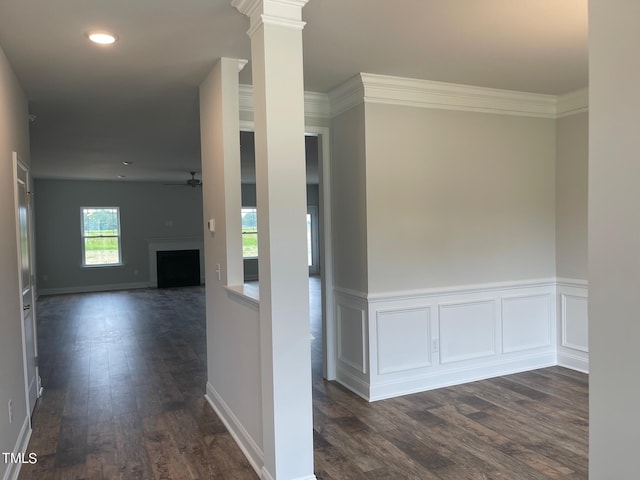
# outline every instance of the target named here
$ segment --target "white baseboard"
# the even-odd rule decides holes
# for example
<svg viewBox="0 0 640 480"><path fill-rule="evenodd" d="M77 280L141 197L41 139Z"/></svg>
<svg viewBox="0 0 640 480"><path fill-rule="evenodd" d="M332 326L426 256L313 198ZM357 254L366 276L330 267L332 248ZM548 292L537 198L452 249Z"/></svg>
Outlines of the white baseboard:
<svg viewBox="0 0 640 480"><path fill-rule="evenodd" d="M558 353L557 365L573 370L588 374L589 372L589 361L588 354L584 354L581 352L572 352L562 351Z"/></svg>
<svg viewBox="0 0 640 480"><path fill-rule="evenodd" d="M556 358L554 353L546 353L510 361L501 361L491 364L474 367L462 368L455 371L440 372L428 375L386 383L382 383L371 387L370 394L370 401L376 401L446 387L527 371L549 367L556 365Z"/></svg>
<svg viewBox="0 0 640 480"><path fill-rule="evenodd" d="M151 288L151 282L136 282L134 283L107 284L101 285L86 285L70 287L52 288L46 289L44 288L39 290L39 296L80 293L87 293L111 291L127 290Z"/></svg>
<svg viewBox="0 0 640 480"><path fill-rule="evenodd" d="M339 364L337 367L336 376L336 381L355 394L367 401L371 401L370 394L371 387L367 382L348 372L348 370Z"/></svg>
<svg viewBox="0 0 640 480"><path fill-rule="evenodd" d="M14 457L20 453L25 455L32 432L28 415L24 421L18 437L13 451ZM7 469L3 477L3 480L18 480L19 475L22 465L21 463L7 463Z"/></svg>
<svg viewBox="0 0 640 480"><path fill-rule="evenodd" d="M274 478L268 471L264 466L262 469L261 476L261 480L274 480ZM310 476L299 477L297 478L291 480L317 480L316 476L314 475Z"/></svg>
<svg viewBox="0 0 640 480"><path fill-rule="evenodd" d="M258 476L262 476L263 472L264 458L263 452L229 407L211 384L207 382L205 398L222 421L240 448Z"/></svg>

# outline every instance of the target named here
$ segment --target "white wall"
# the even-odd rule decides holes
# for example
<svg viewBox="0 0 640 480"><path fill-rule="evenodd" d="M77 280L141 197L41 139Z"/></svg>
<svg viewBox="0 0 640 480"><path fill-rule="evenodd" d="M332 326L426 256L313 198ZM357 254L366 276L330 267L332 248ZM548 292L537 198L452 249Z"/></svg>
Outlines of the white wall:
<svg viewBox="0 0 640 480"><path fill-rule="evenodd" d="M364 105L360 105L339 115L333 119L331 140L332 144L331 166L332 207L334 258L334 285L339 288L362 292L368 291L367 278L367 201L365 135Z"/></svg>
<svg viewBox="0 0 640 480"><path fill-rule="evenodd" d="M207 231L205 235L207 331L207 397L247 456L256 471L260 471L264 458L263 446L262 387L260 355L259 303L241 294L236 294L232 288L242 286L241 219L241 190L237 92L237 62L231 73L218 64L200 86L200 117L202 156L204 218L217 220L215 234ZM220 278L216 275L220 265Z"/></svg>
<svg viewBox="0 0 640 480"><path fill-rule="evenodd" d="M2 49L0 47L0 253L0 354L0 452L16 452L27 433L28 421L25 393L25 387L21 333L20 289L18 282L18 262L14 200L14 179L12 151L17 151L24 163L29 164L28 105L24 94ZM9 424L7 404L9 400L13 400L13 422ZM0 477L4 478L10 465L0 460Z"/></svg>
<svg viewBox="0 0 640 480"><path fill-rule="evenodd" d="M37 180L35 186L37 192L35 199L36 242L38 285L40 294L115 288L121 288L147 286L155 282L155 278L150 278L150 263L149 244L156 242L178 243L187 240L203 243L202 189L177 186L166 186L158 183ZM90 206L120 206L123 266L99 268L83 268L80 232L80 208Z"/></svg>
<svg viewBox="0 0 640 480"><path fill-rule="evenodd" d="M373 104L366 107L366 144L368 271L369 293L385 293L428 288L554 277L555 270L555 184L555 119Z"/></svg>
<svg viewBox="0 0 640 480"><path fill-rule="evenodd" d="M556 125L556 276L563 278L587 280L587 193L588 171L588 112L558 118Z"/></svg>
<svg viewBox="0 0 640 480"><path fill-rule="evenodd" d="M638 446L640 442L640 418L637 413L640 402L640 383L638 379L640 320L638 316L638 297L640 282L640 161L640 136L638 132L638 113L640 109L640 58L636 52L640 39L640 2L624 0L593 1L589 3L589 70L589 110L590 114L589 163L589 317L590 351L590 452L589 477L595 480L624 480L638 477Z"/></svg>

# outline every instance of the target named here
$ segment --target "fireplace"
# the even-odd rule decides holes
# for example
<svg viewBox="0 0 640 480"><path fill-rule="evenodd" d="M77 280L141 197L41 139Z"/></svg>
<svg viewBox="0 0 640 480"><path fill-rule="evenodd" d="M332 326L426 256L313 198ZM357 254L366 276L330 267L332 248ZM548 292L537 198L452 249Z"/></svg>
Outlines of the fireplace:
<svg viewBox="0 0 640 480"><path fill-rule="evenodd" d="M160 250L156 252L157 268L157 284L158 288L164 288L190 286L195 286L200 285L200 258L199 250Z"/></svg>

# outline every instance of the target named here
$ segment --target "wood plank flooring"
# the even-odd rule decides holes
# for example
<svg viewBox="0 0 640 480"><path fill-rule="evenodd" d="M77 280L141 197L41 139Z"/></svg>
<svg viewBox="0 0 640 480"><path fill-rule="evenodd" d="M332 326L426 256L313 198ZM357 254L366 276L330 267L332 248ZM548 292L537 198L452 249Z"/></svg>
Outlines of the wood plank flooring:
<svg viewBox="0 0 640 480"><path fill-rule="evenodd" d="M206 361L204 289L198 287L43 297L38 303L39 342L44 393L35 411L33 435L27 451L38 454L38 464L24 465L19 479L151 479L258 479L223 424L205 401ZM322 365L319 281L310 279L314 420L315 469L318 480L369 479L506 480L587 479L588 376L558 367L533 371L369 404L337 384L321 378Z"/></svg>

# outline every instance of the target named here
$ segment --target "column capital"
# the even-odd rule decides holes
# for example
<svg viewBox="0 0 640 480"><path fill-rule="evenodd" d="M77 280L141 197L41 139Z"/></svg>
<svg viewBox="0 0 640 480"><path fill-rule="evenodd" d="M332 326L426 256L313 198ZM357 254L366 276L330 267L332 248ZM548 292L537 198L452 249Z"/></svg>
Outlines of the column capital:
<svg viewBox="0 0 640 480"><path fill-rule="evenodd" d="M306 23L302 21L302 8L311 0L232 0L230 4L240 12L250 18L250 30L247 32L250 37L261 25L268 24L277 25L290 28L303 29Z"/></svg>

